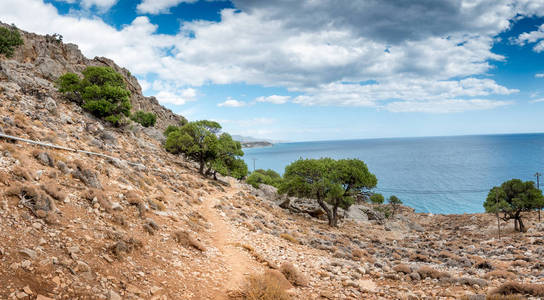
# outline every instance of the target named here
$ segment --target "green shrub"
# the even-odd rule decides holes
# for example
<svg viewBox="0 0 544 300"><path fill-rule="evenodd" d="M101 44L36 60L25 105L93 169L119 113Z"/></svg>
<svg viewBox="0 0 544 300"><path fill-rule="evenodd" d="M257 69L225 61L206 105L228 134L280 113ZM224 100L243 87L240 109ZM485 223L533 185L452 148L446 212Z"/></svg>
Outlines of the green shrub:
<svg viewBox="0 0 544 300"><path fill-rule="evenodd" d="M110 67L103 67L91 66L82 71L84 77L82 80L77 74L71 73L67 73L61 76L57 81L59 92L63 93L66 98L70 100L78 103L86 110L90 112L95 116L103 119L117 126L121 125L125 123L125 118L129 116L131 107L130 98L130 91L127 90L122 75L118 73Z"/></svg>
<svg viewBox="0 0 544 300"><path fill-rule="evenodd" d="M140 124L145 127L152 127L155 125L156 121L157 118L155 114L150 112L146 112L139 110L141 111L138 111L134 114L131 117L132 120Z"/></svg>
<svg viewBox="0 0 544 300"><path fill-rule="evenodd" d="M397 196L393 195L391 196L390 196L388 200L390 202L388 203L394 206L397 205L401 205L402 203L402 202Z"/></svg>
<svg viewBox="0 0 544 300"><path fill-rule="evenodd" d="M23 41L18 30L14 27L10 28L0 27L0 54L4 54L8 58L12 57L14 53L15 48L23 44Z"/></svg>
<svg viewBox="0 0 544 300"><path fill-rule="evenodd" d="M273 186L279 188L282 180L281 176L276 172L270 169L266 170L258 169L251 173L251 174L247 179L247 183L252 185L253 187L258 188L260 184L265 184Z"/></svg>
<svg viewBox="0 0 544 300"><path fill-rule="evenodd" d="M378 193L375 193L370 196L370 201L375 204L383 204L385 199L383 195Z"/></svg>
<svg viewBox="0 0 544 300"><path fill-rule="evenodd" d="M383 213L386 219L388 219L394 215L394 214L389 207L385 206L377 206L379 207L374 207L374 210L379 212Z"/></svg>

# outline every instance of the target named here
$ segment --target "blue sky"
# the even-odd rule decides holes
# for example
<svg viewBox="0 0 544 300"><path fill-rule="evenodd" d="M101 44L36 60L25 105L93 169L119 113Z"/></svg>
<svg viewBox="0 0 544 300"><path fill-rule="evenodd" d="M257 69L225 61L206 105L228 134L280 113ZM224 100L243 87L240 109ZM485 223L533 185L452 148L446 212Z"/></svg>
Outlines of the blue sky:
<svg viewBox="0 0 544 300"><path fill-rule="evenodd" d="M162 104L191 120L210 119L219 121L227 132L255 137L292 141L390 137L539 132L544 131L540 121L544 107L544 2L526 0L346 1L339 5L335 0L292 1L286 0L264 1L238 0L229 1L195 0L4 0L0 2L0 21L15 24L25 30L40 33L61 33L65 41L76 43L86 56L109 56L139 78L145 95L157 97Z"/></svg>

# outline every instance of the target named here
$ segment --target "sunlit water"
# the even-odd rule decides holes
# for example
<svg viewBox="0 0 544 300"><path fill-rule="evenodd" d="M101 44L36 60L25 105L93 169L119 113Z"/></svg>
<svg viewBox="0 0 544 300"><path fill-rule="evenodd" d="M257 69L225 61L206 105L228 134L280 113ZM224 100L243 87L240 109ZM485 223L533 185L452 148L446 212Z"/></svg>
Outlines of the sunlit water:
<svg viewBox="0 0 544 300"><path fill-rule="evenodd" d="M517 134L515 135L497 135L381 139L288 143L275 144L273 147L246 149L244 159L252 171L254 159L256 168L272 169L282 174L286 165L300 158L319 158L323 157L342 158L358 158L364 160L370 169L378 178L377 191L387 196L395 194L407 205L413 207L419 212L446 213L464 213L483 212L483 203L490 188L512 178L536 181L534 173L544 171L544 134Z"/></svg>

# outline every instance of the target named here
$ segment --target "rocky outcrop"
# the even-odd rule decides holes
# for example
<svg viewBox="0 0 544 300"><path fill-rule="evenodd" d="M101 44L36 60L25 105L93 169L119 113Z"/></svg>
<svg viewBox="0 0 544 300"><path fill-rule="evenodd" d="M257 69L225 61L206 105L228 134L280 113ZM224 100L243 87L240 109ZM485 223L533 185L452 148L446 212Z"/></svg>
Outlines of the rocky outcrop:
<svg viewBox="0 0 544 300"><path fill-rule="evenodd" d="M185 118L160 105L156 98L143 96L141 87L135 77L125 68L120 67L111 60L103 57L87 58L82 54L77 45L62 42L51 37L20 31L25 44L17 48L12 58L0 60L0 81L10 82L14 89L21 88L25 94L30 93L34 96L43 96L48 93L44 90L54 91L54 81L60 76L67 72L81 73L88 66L107 66L111 67L124 76L127 86L131 93L132 111L142 110L155 113L157 117L156 128L161 131L169 125L177 125L187 120ZM7 26L1 22L0 26Z"/></svg>

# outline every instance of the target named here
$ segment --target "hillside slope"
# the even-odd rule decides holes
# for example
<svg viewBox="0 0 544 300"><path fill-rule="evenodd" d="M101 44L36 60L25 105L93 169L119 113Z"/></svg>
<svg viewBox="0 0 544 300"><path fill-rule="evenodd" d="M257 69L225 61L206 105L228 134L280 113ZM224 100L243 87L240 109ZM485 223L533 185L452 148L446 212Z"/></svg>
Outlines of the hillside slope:
<svg viewBox="0 0 544 300"><path fill-rule="evenodd" d="M67 71L80 71L89 65L109 65L124 74L133 94L133 106L157 112L159 129L182 119L149 98L144 97L135 78L105 58L85 59L74 45L65 45L34 34L24 33L25 45L20 47L12 59L0 58L0 132L28 139L110 155L115 159L56 149L0 138L0 279L0 299L216 299L243 298L243 290L248 276L291 264L299 274L290 278L294 286L287 291L295 299L451 299L470 294L485 295L508 280L527 283L540 283L544 278L538 257L544 254L543 227L537 223L536 212L527 221L531 231L523 234L513 233L509 223L500 241L495 238L495 219L489 215L466 215L452 216L417 214L406 208L389 220L368 220L374 215L363 212L372 208L369 204L354 207L339 228L330 229L325 222L303 213L294 214L280 207L272 190L262 191L225 177L226 185L201 177L192 163L163 151L159 140L160 132L136 126L120 129L110 127L60 97L53 84L56 77Z"/></svg>

